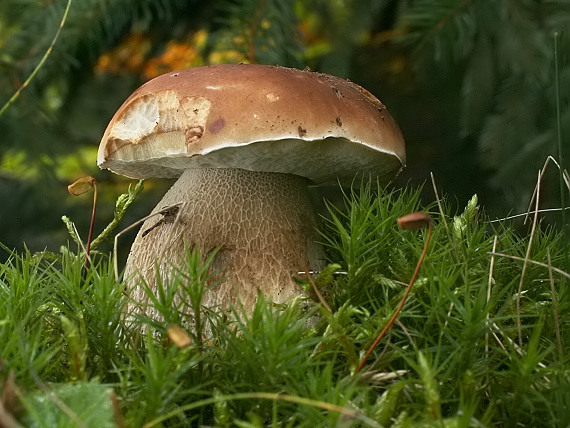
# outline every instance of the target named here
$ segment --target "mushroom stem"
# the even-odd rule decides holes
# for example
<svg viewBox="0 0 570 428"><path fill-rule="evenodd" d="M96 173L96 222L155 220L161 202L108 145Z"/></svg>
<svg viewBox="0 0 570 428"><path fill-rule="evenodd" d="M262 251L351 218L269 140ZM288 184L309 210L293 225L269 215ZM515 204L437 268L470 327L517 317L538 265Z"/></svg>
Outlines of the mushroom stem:
<svg viewBox="0 0 570 428"><path fill-rule="evenodd" d="M131 297L137 302L146 301L143 288L136 285L140 276L149 284L155 284L157 266L163 278L168 278L174 266L184 266L180 262L185 254L185 245L198 247L204 256L219 248L212 267L212 272L223 277L225 281L205 293L203 304L210 307L218 306L227 308L229 304L242 304L248 313L252 308L259 292L279 303L299 294L300 289L291 276L307 267L317 271L323 263L322 249L316 241L316 220L307 188L308 180L295 175L278 173L256 172L240 169L187 169L158 204L153 212L180 203L177 214L146 220L136 238L127 261L125 277L133 286Z"/></svg>

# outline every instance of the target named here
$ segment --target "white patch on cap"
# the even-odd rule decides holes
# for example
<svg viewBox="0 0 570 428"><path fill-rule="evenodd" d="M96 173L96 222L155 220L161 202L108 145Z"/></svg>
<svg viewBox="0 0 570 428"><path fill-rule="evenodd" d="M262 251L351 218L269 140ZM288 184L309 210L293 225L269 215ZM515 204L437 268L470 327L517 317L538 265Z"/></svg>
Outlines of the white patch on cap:
<svg viewBox="0 0 570 428"><path fill-rule="evenodd" d="M175 90L165 90L142 96L132 101L124 110L123 114L113 127L109 138L122 140L128 144L119 144L104 162L117 161L130 163L134 167L137 163L155 159L174 157L187 156L190 152L194 153L192 147L203 137L212 102L201 96L179 97Z"/></svg>
<svg viewBox="0 0 570 428"><path fill-rule="evenodd" d="M131 142L135 142L152 133L158 125L159 121L159 107L156 99L152 96L146 96L137 99L130 105L122 117L114 125L110 133L109 137Z"/></svg>
<svg viewBox="0 0 570 428"><path fill-rule="evenodd" d="M269 102L274 102L278 100L279 100L280 97L277 95L273 93L268 93L267 92L266 97Z"/></svg>

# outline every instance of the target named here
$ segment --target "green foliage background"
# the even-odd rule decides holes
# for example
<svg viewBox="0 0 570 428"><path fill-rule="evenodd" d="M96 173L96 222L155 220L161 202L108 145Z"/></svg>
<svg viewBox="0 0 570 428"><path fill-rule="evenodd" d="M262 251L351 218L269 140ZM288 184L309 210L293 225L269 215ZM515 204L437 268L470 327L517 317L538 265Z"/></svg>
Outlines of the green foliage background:
<svg viewBox="0 0 570 428"><path fill-rule="evenodd" d="M563 0L521 1L461 0L217 0L73 0L68 19L50 56L34 81L0 119L0 241L11 247L21 247L24 242L32 249L57 246L67 239L60 218L63 213L72 216L86 235L90 198L72 199L65 186L82 175L94 175L102 186L98 224L105 224L112 215L114 197L127 187L123 179L98 170L95 164L97 144L113 112L132 91L153 74L176 68L220 62L258 62L313 69L350 78L376 94L389 108L400 124L408 144L408 167L395 184L426 182L432 171L441 189L455 196L460 207L475 192L489 212L499 215L526 209L539 171L548 154L557 155L553 33L560 32L559 64L560 68L561 132L570 136L570 70L568 34L570 22L570 2ZM68 1L31 2L26 0L3 0L0 4L0 105L5 103L37 65L55 35ZM132 221L148 212L167 184L148 181L145 193L129 214ZM558 186L555 179L544 185L544 205L559 206Z"/></svg>

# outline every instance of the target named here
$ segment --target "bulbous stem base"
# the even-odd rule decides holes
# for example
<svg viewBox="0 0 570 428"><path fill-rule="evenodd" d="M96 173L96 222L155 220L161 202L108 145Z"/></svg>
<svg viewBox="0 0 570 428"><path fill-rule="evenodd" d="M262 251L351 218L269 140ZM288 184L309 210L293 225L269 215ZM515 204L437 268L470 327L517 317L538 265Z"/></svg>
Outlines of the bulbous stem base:
<svg viewBox="0 0 570 428"><path fill-rule="evenodd" d="M239 169L212 169L188 169L164 196L153 212L178 204L179 208L171 213L152 217L144 223L135 240L128 258L125 273L131 296L137 302L149 301L143 288L138 285L140 276L156 290L156 268L166 284L175 266L181 269L186 254L184 246L197 247L204 257L218 249L210 271L214 278L224 278L222 282L207 291L202 302L205 306L226 308L231 304L242 304L248 313L252 308L259 292L278 304L302 293L291 277L299 272L320 269L324 260L322 248L316 241L316 219L307 189L307 179L290 174L255 172ZM151 316L152 307L144 311Z"/></svg>

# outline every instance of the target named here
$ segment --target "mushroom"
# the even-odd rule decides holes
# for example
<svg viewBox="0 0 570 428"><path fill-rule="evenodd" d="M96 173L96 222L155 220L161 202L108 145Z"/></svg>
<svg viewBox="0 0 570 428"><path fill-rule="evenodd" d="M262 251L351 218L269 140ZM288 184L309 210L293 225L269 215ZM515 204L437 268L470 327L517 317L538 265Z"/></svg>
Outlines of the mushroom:
<svg viewBox="0 0 570 428"><path fill-rule="evenodd" d="M106 129L99 148L98 166L132 178L179 177L152 212L162 212L161 217L149 218L142 226L132 246L125 268L125 278L132 287L131 297L142 303L145 299L140 279L155 287L157 267L163 277L168 277L175 266L181 264L185 256L185 246L197 246L204 256L217 249L212 270L222 275L223 281L205 293L203 305L224 307L241 303L247 311L252 309L259 292L279 303L301 293L292 276L307 269L318 270L324 263L323 250L318 242L316 218L307 187L324 183L350 183L358 173L386 182L395 176L405 164L405 145L399 128L382 103L365 89L349 81L325 74L282 67L259 65L217 65L187 69L162 75L141 86L121 106Z"/></svg>

